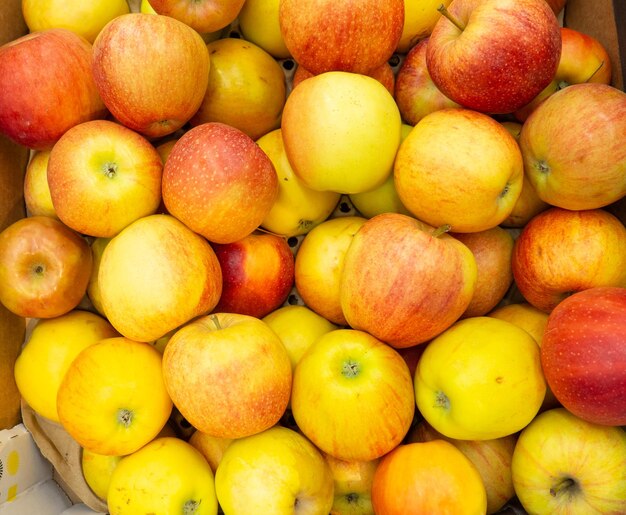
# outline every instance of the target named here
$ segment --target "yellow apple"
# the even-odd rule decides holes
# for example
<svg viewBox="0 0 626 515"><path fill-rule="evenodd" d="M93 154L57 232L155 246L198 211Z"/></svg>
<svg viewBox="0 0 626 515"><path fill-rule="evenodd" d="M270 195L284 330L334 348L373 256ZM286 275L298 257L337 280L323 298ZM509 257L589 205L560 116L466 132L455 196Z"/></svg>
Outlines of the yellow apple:
<svg viewBox="0 0 626 515"><path fill-rule="evenodd" d="M279 63L267 52L253 43L239 38L223 38L207 44L211 62L206 92L199 108L190 121L191 125L195 126L208 122L219 122L227 124L242 131L255 140L267 133L279 127L281 115L286 98L286 83L284 73Z"/></svg>
<svg viewBox="0 0 626 515"><path fill-rule="evenodd" d="M339 327L304 305L288 305L275 310L264 317L263 321L278 335L285 347L289 356L293 371L307 349L321 336Z"/></svg>
<svg viewBox="0 0 626 515"><path fill-rule="evenodd" d="M483 440L503 437L521 430L537 415L546 393L546 384L541 367L539 349L536 343L529 333L511 323L489 317L473 317L459 321L429 343L418 362L414 382L417 406L424 419L439 432L450 438L466 440Z"/></svg>
<svg viewBox="0 0 626 515"><path fill-rule="evenodd" d="M307 233L329 217L339 202L341 194L331 191L317 191L306 186L294 172L286 156L282 136L282 131L280 128L263 135L256 142L272 161L278 177L278 196L262 223L261 227L273 233L288 237L302 235Z"/></svg>
<svg viewBox="0 0 626 515"><path fill-rule="evenodd" d="M91 312L76 309L56 318L40 319L36 322L23 348L16 361L14 371L16 383L23 398L36 413L51 420L58 422L57 405L57 393L61 382L71 363L82 350L104 338L119 336L117 332L105 318Z"/></svg>
<svg viewBox="0 0 626 515"><path fill-rule="evenodd" d="M401 128L400 113L392 95L380 82L368 76L345 72L327 72L307 79L294 88L285 103L281 125L286 154L296 174L310 188L322 191L328 190L348 194L363 192L380 186L388 177L400 142Z"/></svg>
<svg viewBox="0 0 626 515"><path fill-rule="evenodd" d="M297 513L328 515L333 503L333 479L328 465L317 448L302 435L290 429L280 426L275 426L260 433L239 439L231 443L225 452L215 474L215 484L219 504L226 514L257 514L290 515Z"/></svg>
<svg viewBox="0 0 626 515"><path fill-rule="evenodd" d="M367 461L346 461L338 459L326 453L322 453L330 468L334 482L334 501L329 515L374 515L371 499L371 491L374 474L379 463L379 458Z"/></svg>
<svg viewBox="0 0 626 515"><path fill-rule="evenodd" d="M200 33L214 32L227 27L236 20L237 16L243 5L245 0L213 0L206 2L190 2L186 0L150 0L150 4L152 8L156 13L177 19L194 29Z"/></svg>
<svg viewBox="0 0 626 515"><path fill-rule="evenodd" d="M110 515L135 515L139 513L172 514L216 515L218 511L214 475L209 465L198 450L184 440L170 437L161 437L154 440L132 454L123 458L112 473L107 503Z"/></svg>
<svg viewBox="0 0 626 515"><path fill-rule="evenodd" d="M202 432L195 429L187 441L199 451L200 451L209 464L214 474L215 473L224 453L227 448L234 440L229 438L220 438Z"/></svg>
<svg viewBox="0 0 626 515"><path fill-rule="evenodd" d="M107 498L112 474L122 458L122 456L112 456L99 454L92 452L87 449L82 449L81 454L81 469L86 483L99 498L105 501Z"/></svg>
<svg viewBox="0 0 626 515"><path fill-rule="evenodd" d="M24 178L24 199L28 215L33 216L40 215L58 218L52 200L47 178L47 168L50 155L50 150L34 151L27 166Z"/></svg>
<svg viewBox="0 0 626 515"><path fill-rule="evenodd" d="M367 461L381 457L398 445L406 435L413 420L415 405L411 376L407 364L399 353L391 347L365 332L351 329L338 329L327 333L318 338L305 353L294 371L291 401L292 413L298 427L319 449L337 458L349 461Z"/></svg>
<svg viewBox="0 0 626 515"><path fill-rule="evenodd" d="M409 211L419 219L435 227L450 223L452 232L477 232L499 225L511 212L521 192L523 176L523 164L520 149L512 135L499 123L487 115L462 108L449 108L432 112L420 120L402 143L398 150L394 166L395 185L400 198Z"/></svg>
<svg viewBox="0 0 626 515"><path fill-rule="evenodd" d="M359 216L349 216L330 219L323 222L309 232L302 241L295 258L295 282L296 288L306 306L333 323L339 325L347 325L340 303L340 280L343 268L344 258L353 237L367 219Z"/></svg>
<svg viewBox="0 0 626 515"><path fill-rule="evenodd" d="M93 239L90 246L93 260L92 271L87 288L87 294L94 308L102 315L104 315L104 310L102 306L99 281L99 272L102 255L106 246L111 239L102 237Z"/></svg>
<svg viewBox="0 0 626 515"><path fill-rule="evenodd" d="M445 8L450 4L451 0L405 0L404 5L405 12L403 29L402 34L397 46L396 51L400 53L406 53L419 41L429 36L435 24L441 16L438 7L442 4Z"/></svg>
<svg viewBox="0 0 626 515"><path fill-rule="evenodd" d="M208 242L171 215L157 214L141 218L128 226L107 244L102 255L98 277L102 307L111 324L123 335L135 340L149 342L154 341L195 317L209 312L217 303L221 294L222 278L218 260Z"/></svg>
<svg viewBox="0 0 626 515"><path fill-rule="evenodd" d="M80 0L22 0L22 12L27 25L31 32L41 31L52 28L65 28L83 37L92 44L101 30L108 22L121 15L129 13L130 9L127 0L91 0L87 2Z"/></svg>
<svg viewBox="0 0 626 515"><path fill-rule="evenodd" d="M160 353L147 343L137 342L124 337L105 338L84 349L70 364L59 386L57 396L57 408L59 421L64 428L80 446L98 454L120 456L134 452L156 437L166 423L172 411L172 403L164 384Z"/></svg>
<svg viewBox="0 0 626 515"><path fill-rule="evenodd" d="M274 57L278 59L284 59L292 57L284 42L279 23L279 8L280 0L246 0L238 15L239 28L244 38L262 48Z"/></svg>

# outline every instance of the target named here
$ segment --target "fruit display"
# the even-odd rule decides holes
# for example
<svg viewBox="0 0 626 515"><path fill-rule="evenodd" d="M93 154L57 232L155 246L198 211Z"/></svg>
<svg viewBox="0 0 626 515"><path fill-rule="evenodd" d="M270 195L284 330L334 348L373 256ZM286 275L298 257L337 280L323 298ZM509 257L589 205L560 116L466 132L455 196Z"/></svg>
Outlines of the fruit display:
<svg viewBox="0 0 626 515"><path fill-rule="evenodd" d="M6 9L16 28L0 33L0 324L0 429L23 421L39 444L50 426L69 449L57 474L78 499L96 512L112 515L337 515L626 513L626 97L615 47L604 34L564 24L592 11L587 0L305 0L109 1L9 0Z"/></svg>

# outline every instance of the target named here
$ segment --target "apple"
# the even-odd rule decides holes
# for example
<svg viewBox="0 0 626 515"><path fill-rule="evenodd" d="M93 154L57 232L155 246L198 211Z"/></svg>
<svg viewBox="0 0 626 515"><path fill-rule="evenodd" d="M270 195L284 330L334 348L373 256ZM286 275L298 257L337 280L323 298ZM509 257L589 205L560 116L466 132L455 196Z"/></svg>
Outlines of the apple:
<svg viewBox="0 0 626 515"><path fill-rule="evenodd" d="M473 253L477 267L477 280L473 296L462 317L466 318L485 315L497 306L503 299L513 283L513 277L511 265L511 259L514 243L514 238L509 232L498 226L482 231L470 233L452 233L451 235L466 245Z"/></svg>
<svg viewBox="0 0 626 515"><path fill-rule="evenodd" d="M626 286L626 228L615 216L602 209L574 211L553 207L536 216L523 228L515 243L511 263L515 284L525 300L537 308L549 313L565 298L575 292L598 286Z"/></svg>
<svg viewBox="0 0 626 515"><path fill-rule="evenodd" d="M394 176L396 188L401 201L417 219L436 227L449 223L453 232L459 233L484 231L498 225L509 216L521 192L523 177L523 164L520 149L514 138L503 126L488 115L462 108L447 108L430 113L419 121L399 147L394 164Z"/></svg>
<svg viewBox="0 0 626 515"><path fill-rule="evenodd" d="M281 125L286 155L296 175L309 187L316 190L352 194L369 190L381 185L387 178L391 170L401 137L401 118L393 97L381 83L371 77L354 73L335 71L317 75L302 82L290 93L284 107Z"/></svg>
<svg viewBox="0 0 626 515"><path fill-rule="evenodd" d="M570 412L582 419L595 424L626 426L626 349L623 344L626 327L626 287L594 287L573 294L559 303L549 315L541 348L541 361L546 379L557 400Z"/></svg>
<svg viewBox="0 0 626 515"><path fill-rule="evenodd" d="M405 0L404 5L405 10L403 30L399 41L396 48L396 52L408 54L413 47L418 44L429 36L440 16L438 8L441 4L445 7L449 6L451 0Z"/></svg>
<svg viewBox="0 0 626 515"><path fill-rule="evenodd" d="M245 0L237 18L238 22L238 26L244 39L257 45L277 59L286 59L292 57L285 44L280 28L279 19L279 12L280 0Z"/></svg>
<svg viewBox="0 0 626 515"><path fill-rule="evenodd" d="M382 459L374 475L372 487L372 503L375 513L394 515L416 515L426 513L451 513L462 515L486 513L487 499L485 488L478 470L462 452L449 442L444 440L436 440L428 442L418 442L400 445Z"/></svg>
<svg viewBox="0 0 626 515"><path fill-rule="evenodd" d="M328 514L333 503L333 479L328 465L318 450L304 436L293 430L279 426L274 426L260 433L236 440L227 448L215 474L215 484L219 504L225 513L265 513L275 515L290 515L295 513Z"/></svg>
<svg viewBox="0 0 626 515"><path fill-rule="evenodd" d="M120 336L107 320L101 316L85 310L76 309L54 318L37 320L16 360L14 370L15 380L21 395L28 405L38 414L50 420L58 422L57 405L57 394L60 384L72 361L83 349L105 338Z"/></svg>
<svg viewBox="0 0 626 515"><path fill-rule="evenodd" d="M223 278L222 294L213 311L217 312L238 313L260 318L279 308L286 300L294 285L294 256L285 238L267 233L255 232L233 243L212 245L219 262Z"/></svg>
<svg viewBox="0 0 626 515"><path fill-rule="evenodd" d="M88 284L86 293L94 308L99 314L104 315L104 309L102 305L99 280L99 272L102 255L106 246L110 242L110 238L94 238L91 243L90 247L92 255L92 270Z"/></svg>
<svg viewBox="0 0 626 515"><path fill-rule="evenodd" d="M414 380L417 407L427 422L446 437L462 440L486 440L504 437L519 431L529 423L538 412L546 392L546 384L541 367L539 348L530 334L514 324L491 317L473 317L459 321L429 343L419 360Z"/></svg>
<svg viewBox="0 0 626 515"><path fill-rule="evenodd" d="M52 149L47 168L47 180L53 205L58 218L69 227L80 233L95 237L112 238L133 221L156 212L161 202L161 180L163 167L160 156L152 144L140 134L112 121L104 120L95 120L76 125L63 134Z"/></svg>
<svg viewBox="0 0 626 515"><path fill-rule="evenodd" d="M377 80L388 90L391 95L394 95L395 87L395 75L393 69L389 63L390 62L385 62L380 66L365 74ZM316 75L301 65L298 65L294 71L291 83L293 88L303 81Z"/></svg>
<svg viewBox="0 0 626 515"><path fill-rule="evenodd" d="M365 222L366 218L359 216L345 216L326 220L314 228L304 237L296 254L294 272L296 288L305 305L321 316L338 325L347 325L340 301L340 284L345 255L353 237Z"/></svg>
<svg viewBox="0 0 626 515"><path fill-rule="evenodd" d="M612 67L610 58L604 45L597 39L589 35L567 27L561 27L561 41L562 47L560 61L554 78L551 83L528 104L515 112L515 118L522 122L526 120L531 112L544 100L553 93L572 84L583 83L597 83L610 84L612 76Z"/></svg>
<svg viewBox="0 0 626 515"><path fill-rule="evenodd" d="M264 316L262 320L278 335L286 349L290 359L293 371L306 351L320 336L339 327L304 305L285 305Z"/></svg>
<svg viewBox="0 0 626 515"><path fill-rule="evenodd" d="M113 116L127 127L149 138L157 138L173 133L187 123L200 106L208 85L210 61L206 45L198 33L187 25L169 16L150 15L132 12L115 18L104 27L94 42L92 72L98 90L105 104Z"/></svg>
<svg viewBox="0 0 626 515"><path fill-rule="evenodd" d="M100 96L91 72L92 45L82 37L67 29L55 28L29 34L0 46L0 132L18 144L37 150L49 150L65 131L81 122L106 117L107 110Z"/></svg>
<svg viewBox="0 0 626 515"><path fill-rule="evenodd" d="M144 217L132 223L108 242L102 254L98 276L101 303L104 313L113 326L123 335L138 341L151 342L184 324L193 318L210 312L218 302L222 289L222 275L217 257L207 241L170 215L157 214Z"/></svg>
<svg viewBox="0 0 626 515"><path fill-rule="evenodd" d="M27 216L48 216L58 219L51 197L47 177L47 170L50 154L50 150L34 151L31 156L27 165L24 177L24 201L26 208Z"/></svg>
<svg viewBox="0 0 626 515"><path fill-rule="evenodd" d="M610 85L595 83L582 83L569 86L551 95L536 108L523 125L520 137L520 145L526 173L540 198L549 204L571 210L593 209L606 206L622 198L626 193L626 179L623 172L626 162L626 148L619 142L626 131L626 93Z"/></svg>
<svg viewBox="0 0 626 515"><path fill-rule="evenodd" d="M107 501L108 510L111 515L131 515L139 513L150 513L217 514L218 508L215 486L214 475L206 461L198 450L183 440L171 437L162 437L154 440L132 454L123 458L112 473Z"/></svg>
<svg viewBox="0 0 626 515"><path fill-rule="evenodd" d="M452 325L468 307L474 292L477 279L476 261L470 249L458 240L444 233L444 228L435 229L409 216L393 213L384 213L366 221L352 239L345 255L340 281L340 304L348 324L353 328L365 331L396 348L408 347L426 342Z"/></svg>
<svg viewBox="0 0 626 515"><path fill-rule="evenodd" d="M161 354L148 344L120 336L103 339L83 349L71 362L58 388L57 397L58 418L63 428L80 446L98 454L118 456L130 454L142 447L156 437L166 423L172 411L172 402L166 390L163 378Z"/></svg>
<svg viewBox="0 0 626 515"><path fill-rule="evenodd" d="M114 456L98 454L85 449L81 449L81 458L80 462L82 475L85 481L93 493L100 499L106 502L109 490L111 477L113 472L122 458L122 456Z"/></svg>
<svg viewBox="0 0 626 515"><path fill-rule="evenodd" d="M200 33L208 33L217 31L226 27L235 21L245 1L246 0L213 0L206 2L190 2L186 0L149 0L151 6L157 14L168 16L178 20L189 26Z"/></svg>
<svg viewBox="0 0 626 515"><path fill-rule="evenodd" d="M188 422L196 429L214 437L235 439L261 432L277 423L286 409L291 391L292 377L290 359L279 337L260 319L246 315L231 313L218 313L194 319L172 334L163 354L163 368L166 387L175 405Z"/></svg>
<svg viewBox="0 0 626 515"><path fill-rule="evenodd" d="M68 29L84 38L92 44L100 31L107 23L116 17L131 12L127 0L93 0L89 2L78 0L22 0L22 14L30 32L36 32L53 28L63 28Z"/></svg>
<svg viewBox="0 0 626 515"><path fill-rule="evenodd" d="M209 464L213 473L215 473L226 449L234 440L229 438L221 438L212 436L195 429L187 441L200 452Z"/></svg>
<svg viewBox="0 0 626 515"><path fill-rule="evenodd" d="M443 94L432 81L426 63L426 51L428 43L428 37L421 40L409 50L398 71L396 77L394 96L403 120L410 125L415 125L428 114L441 109L461 106Z"/></svg>
<svg viewBox="0 0 626 515"><path fill-rule="evenodd" d="M446 437L436 430L427 421L421 420L409 434L407 443L443 440L450 442L470 460L479 472L487 494L487 514L494 514L504 507L506 503L515 496L512 478L511 467L512 458L517 439L517 434L508 435L500 438L485 440L459 440Z"/></svg>
<svg viewBox="0 0 626 515"><path fill-rule="evenodd" d="M279 127L282 111L286 98L286 87L285 76L281 66L272 56L260 47L246 40L231 37L219 39L207 45L211 62L208 85L201 105L190 121L191 126L195 126L208 122L221 122L241 130L254 140Z"/></svg>
<svg viewBox="0 0 626 515"><path fill-rule="evenodd" d="M261 223L261 228L275 234L287 237L298 236L306 234L312 229L327 219L333 212L340 200L341 194L333 191L317 191L306 186L294 172L287 158L284 147L281 128L269 132L260 138L256 142L272 161L278 178L278 196L266 216Z"/></svg>
<svg viewBox="0 0 626 515"><path fill-rule="evenodd" d="M401 443L412 423L415 410L412 382L408 367L403 358L392 348L366 332L349 329L338 329L321 335L308 349L297 364L294 372L291 399L292 414L299 429L318 448L331 456L347 461L367 461L379 458Z"/></svg>
<svg viewBox="0 0 626 515"><path fill-rule="evenodd" d="M0 302L10 311L22 317L33 318L53 318L64 314L78 306L86 292L92 268L92 258L89 244L77 233L55 218L44 216L33 216L17 220L0 232Z"/></svg>
<svg viewBox="0 0 626 515"><path fill-rule="evenodd" d="M222 123L210 122L194 127L183 134L172 148L163 170L162 185L162 195L165 207L169 213L213 243L232 243L252 233L262 222L269 212L278 195L278 179L272 161L250 137L238 129Z"/></svg>
<svg viewBox="0 0 626 515"><path fill-rule="evenodd" d="M624 513L626 509L626 477L623 472L626 455L626 434L622 428L599 425L584 421L563 408L556 408L539 414L520 434L512 459L512 477L517 496L524 508L530 513Z"/></svg>
<svg viewBox="0 0 626 515"><path fill-rule="evenodd" d="M322 453L330 468L334 483L334 501L329 515L360 515L373 514L371 498L371 491L374 474L379 463L379 458L367 461L347 461L338 459L326 453Z"/></svg>
<svg viewBox="0 0 626 515"><path fill-rule="evenodd" d="M434 83L445 95L466 108L487 113L501 114L510 113L527 104L548 85L556 73L561 53L561 40L558 20L545 0L455 0L446 8L440 9L444 15L436 23L430 35L426 56L428 69Z"/></svg>
<svg viewBox="0 0 626 515"><path fill-rule="evenodd" d="M341 2L329 0L281 0L279 8L279 23L284 42L294 59L315 75L330 71L341 71L361 73L367 73L380 66L390 58L394 52L402 33L404 20L404 2L400 0L348 0Z"/></svg>

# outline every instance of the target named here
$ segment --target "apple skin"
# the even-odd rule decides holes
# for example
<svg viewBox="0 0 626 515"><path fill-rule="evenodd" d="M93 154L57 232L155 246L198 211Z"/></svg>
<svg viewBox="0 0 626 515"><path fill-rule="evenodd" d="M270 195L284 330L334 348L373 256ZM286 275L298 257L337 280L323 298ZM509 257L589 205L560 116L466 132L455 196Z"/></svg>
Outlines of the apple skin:
<svg viewBox="0 0 626 515"><path fill-rule="evenodd" d="M525 121L533 110L544 100L553 93L570 85L581 83L596 83L611 84L612 68L610 57L602 43L588 34L566 27L561 27L561 33L562 49L559 64L554 78L549 85L528 104L514 113L515 118L521 122Z"/></svg>
<svg viewBox="0 0 626 515"><path fill-rule="evenodd" d="M92 72L98 90L105 104L113 116L123 124L149 138L156 138L168 135L181 128L198 110L207 89L210 66L208 50L201 36L189 26L169 16L151 15L133 12L116 18L105 26L94 41Z"/></svg>
<svg viewBox="0 0 626 515"><path fill-rule="evenodd" d="M58 218L71 228L82 234L96 237L111 238L133 221L156 212L161 202L161 179L163 166L159 154L150 142L139 134L117 123L106 120L95 120L76 125L68 130L52 148L47 169L47 179L53 205Z"/></svg>
<svg viewBox="0 0 626 515"><path fill-rule="evenodd" d="M606 206L622 198L626 193L626 177L623 171L626 164L626 147L622 142L626 129L626 93L610 85L595 83L582 83L569 86L551 95L536 108L522 126L520 146L524 161L525 172L540 198L549 204L571 210L593 209Z"/></svg>
<svg viewBox="0 0 626 515"><path fill-rule="evenodd" d="M403 204L419 220L436 227L449 223L453 232L461 233L483 231L498 225L510 214L521 192L523 177L523 162L519 146L513 137L502 125L486 114L462 108L447 108L430 113L419 121L401 144L397 152L393 171L397 192Z"/></svg>
<svg viewBox="0 0 626 515"><path fill-rule="evenodd" d="M380 66L365 74L377 80L389 91L391 95L394 95L395 87L395 75L393 69L389 63L385 62ZM302 65L298 65L292 77L292 89L304 80L316 76Z"/></svg>
<svg viewBox="0 0 626 515"><path fill-rule="evenodd" d="M157 214L144 217L130 224L106 244L100 260L98 279L102 309L113 326L123 335L138 341L153 342L197 316L210 312L218 302L222 289L222 275L218 260L208 242L171 215Z"/></svg>
<svg viewBox="0 0 626 515"><path fill-rule="evenodd" d="M235 242L252 233L262 222L269 212L278 195L278 181L276 172L271 160L253 140L239 129L217 122L209 122L192 128L180 137L171 150L163 170L162 185L163 202L168 212L211 242L222 244Z"/></svg>
<svg viewBox="0 0 626 515"><path fill-rule="evenodd" d="M286 59L292 57L285 44L280 30L279 17L279 12L280 0L245 0L237 18L238 22L238 26L245 40L252 42L262 48L277 59Z"/></svg>
<svg viewBox="0 0 626 515"><path fill-rule="evenodd" d="M47 216L34 216L20 219L0 232L0 302L10 311L24 318L53 318L64 314L78 306L86 292L93 265L91 251L87 240L58 220Z"/></svg>
<svg viewBox="0 0 626 515"><path fill-rule="evenodd" d="M226 27L235 20L246 0L215 0L200 2L190 2L186 0L149 0L151 6L157 14L168 16L178 20L184 23L200 33L208 33L217 31Z"/></svg>
<svg viewBox="0 0 626 515"><path fill-rule="evenodd" d="M393 213L384 213L367 220L354 236L345 255L340 283L340 304L347 322L352 328L366 331L395 348L408 347L426 342L453 324L467 308L474 293L477 277L477 266L474 256L467 246L447 234L433 235L434 228L409 216Z"/></svg>
<svg viewBox="0 0 626 515"><path fill-rule="evenodd" d="M560 302L549 315L541 348L541 360L546 379L556 398L570 412L582 419L595 424L618 426L626 426L626 348L623 343L626 336L626 288L614 287L594 287L574 294Z"/></svg>
<svg viewBox="0 0 626 515"><path fill-rule="evenodd" d="M603 513L620 514L626 512L626 476L623 471L626 458L626 433L622 428L595 424L584 421L563 408L556 408L539 414L520 434L512 458L512 477L517 496L524 508L530 513Z"/></svg>
<svg viewBox="0 0 626 515"><path fill-rule="evenodd" d="M558 20L545 0L454 0L448 7L449 13L465 27L463 31L444 16L438 20L430 35L426 58L429 72L434 83L445 95L466 108L486 113L497 114L511 113L528 103L548 85L555 75L561 52L561 40Z"/></svg>
<svg viewBox="0 0 626 515"><path fill-rule="evenodd" d="M515 243L511 263L515 284L525 300L537 308L549 313L565 298L574 292L597 286L626 286L626 228L615 216L602 209L574 211L553 207L536 216L523 228Z"/></svg>
<svg viewBox="0 0 626 515"><path fill-rule="evenodd" d="M326 453L322 453L331 470L334 482L334 501L329 515L373 515L373 510L371 502L371 490L374 474L379 463L379 458L367 461L347 461L338 459Z"/></svg>
<svg viewBox="0 0 626 515"><path fill-rule="evenodd" d="M238 313L260 318L279 308L286 300L294 284L294 255L285 238L267 233L253 233L235 242L226 244L212 244L221 268L223 280L222 294L214 310L216 312Z"/></svg>
<svg viewBox="0 0 626 515"><path fill-rule="evenodd" d="M426 63L426 53L428 38L424 38L410 49L397 73L394 94L395 99L404 121L410 125L415 125L426 115L443 108L454 107L460 107L460 105L444 95L432 81Z"/></svg>
<svg viewBox="0 0 626 515"><path fill-rule="evenodd" d="M417 44L428 37L440 17L440 13L436 10L441 4L446 7L450 4L451 0L405 0L405 12L403 29L401 37L396 48L396 52L406 54Z"/></svg>
<svg viewBox="0 0 626 515"><path fill-rule="evenodd" d="M52 217L58 219L51 197L47 177L47 170L50 154L50 150L43 151L34 151L27 166L24 178L24 199L27 216L35 216L39 215Z"/></svg>
<svg viewBox="0 0 626 515"><path fill-rule="evenodd" d="M517 433L499 438L487 440L459 440L446 437L435 429L425 420L421 420L409 434L406 441L407 443L431 441L440 439L450 442L457 448L474 464L482 479L487 495L487 514L495 513L514 497L515 493L512 480L511 467L512 458L517 438Z"/></svg>
<svg viewBox="0 0 626 515"><path fill-rule="evenodd" d="M404 2L400 0L348 0L341 2L329 0L281 0L279 8L279 23L284 42L294 59L315 75L330 71L345 71L365 74L385 63L392 55L402 34L404 19Z"/></svg>
<svg viewBox="0 0 626 515"><path fill-rule="evenodd" d="M49 150L65 131L81 122L106 117L107 110L100 96L91 71L93 48L88 41L67 29L55 28L26 35L0 47L0 132L19 144L35 150Z"/></svg>
<svg viewBox="0 0 626 515"><path fill-rule="evenodd" d="M299 361L294 371L291 401L292 414L300 431L323 452L346 461L367 461L379 458L401 443L412 423L415 411L415 403L410 373L407 364L397 351L368 333L351 329L337 329L321 336L312 344Z"/></svg>
<svg viewBox="0 0 626 515"><path fill-rule="evenodd" d="M202 454L209 464L213 473L215 473L226 449L234 440L229 438L220 438L212 436L195 429L187 441Z"/></svg>
<svg viewBox="0 0 626 515"><path fill-rule="evenodd" d="M215 437L235 439L261 432L277 424L286 409L290 396L292 381L291 363L286 350L279 337L260 319L246 315L230 313L217 313L195 319L176 331L169 340L163 355L163 365L165 384L174 404L189 423L198 430Z"/></svg>

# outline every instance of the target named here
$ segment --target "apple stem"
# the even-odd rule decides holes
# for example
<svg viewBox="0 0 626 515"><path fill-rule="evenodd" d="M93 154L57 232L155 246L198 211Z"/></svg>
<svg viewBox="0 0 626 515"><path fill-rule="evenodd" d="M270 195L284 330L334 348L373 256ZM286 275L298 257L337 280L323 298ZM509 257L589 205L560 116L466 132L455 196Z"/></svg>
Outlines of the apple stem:
<svg viewBox="0 0 626 515"><path fill-rule="evenodd" d="M554 486L550 488L550 494L553 498L566 492L577 485L576 481L571 478L565 478L560 481Z"/></svg>
<svg viewBox="0 0 626 515"><path fill-rule="evenodd" d="M460 31L464 31L465 27L458 19L451 14L445 6L444 4L440 4L440 6L436 9L460 30Z"/></svg>
<svg viewBox="0 0 626 515"><path fill-rule="evenodd" d="M437 238L451 230L451 226L450 224L446 224L437 228L432 232L432 236L433 238Z"/></svg>
<svg viewBox="0 0 626 515"><path fill-rule="evenodd" d="M222 329L222 327L217 316L217 315L214 314L210 316L210 318L215 325L218 330Z"/></svg>

